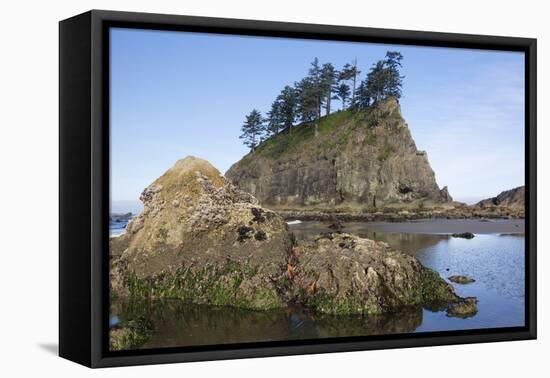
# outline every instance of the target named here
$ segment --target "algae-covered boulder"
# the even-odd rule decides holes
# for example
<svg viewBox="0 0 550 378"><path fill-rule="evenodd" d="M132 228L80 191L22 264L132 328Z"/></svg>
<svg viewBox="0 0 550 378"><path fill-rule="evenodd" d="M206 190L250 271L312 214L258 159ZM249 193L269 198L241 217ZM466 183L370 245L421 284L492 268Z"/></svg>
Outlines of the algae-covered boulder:
<svg viewBox="0 0 550 378"><path fill-rule="evenodd" d="M195 303L205 303L217 305L233 305L245 308L260 309L278 308L283 306L278 290L284 277L291 241L286 224L280 216L259 206L252 196L238 190L224 179L216 169L203 159L188 157L179 161L163 175L144 190L140 198L144 205L144 211L130 221L125 234L111 241L111 288L114 296L145 297L167 297L178 298Z"/></svg>
<svg viewBox="0 0 550 378"><path fill-rule="evenodd" d="M412 256L390 248L388 244L361 238L346 233L332 233L322 235L314 241L305 242L294 248L287 274L293 280L293 294L298 302L304 303L318 312L336 314L358 313L363 314L380 314L386 312L394 312L402 308L413 306L421 306L446 309L449 304L462 302L451 286L441 279L437 273L421 265L419 261Z"/></svg>

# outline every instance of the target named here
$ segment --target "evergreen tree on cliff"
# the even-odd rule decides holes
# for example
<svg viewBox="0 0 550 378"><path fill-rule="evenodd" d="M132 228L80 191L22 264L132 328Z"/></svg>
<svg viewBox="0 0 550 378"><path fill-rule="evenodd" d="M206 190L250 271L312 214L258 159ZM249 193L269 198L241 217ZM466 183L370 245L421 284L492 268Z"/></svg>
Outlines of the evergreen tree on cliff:
<svg viewBox="0 0 550 378"><path fill-rule="evenodd" d="M310 122L314 120L316 116L316 99L314 95L315 93L314 88L313 90L314 85L309 77L307 77L294 84L298 95L297 110L298 118L300 122Z"/></svg>
<svg viewBox="0 0 550 378"><path fill-rule="evenodd" d="M281 108L281 103L278 98L272 103L270 111L267 112L267 116L265 120L265 132L268 137L272 135L276 135L284 128L283 123Z"/></svg>
<svg viewBox="0 0 550 378"><path fill-rule="evenodd" d="M340 76L339 77L340 81L351 81L351 106L353 107L355 104L356 88L357 78L361 72L357 67L357 59L355 58L351 64L347 63L340 72Z"/></svg>
<svg viewBox="0 0 550 378"><path fill-rule="evenodd" d="M267 114L265 129L267 137L279 133L279 131L286 129L289 134L297 118L298 96L298 91L294 88L289 86L285 86L271 106L270 110Z"/></svg>
<svg viewBox="0 0 550 378"><path fill-rule="evenodd" d="M319 120L321 116L321 108L323 104L324 98L326 92L323 80L322 70L319 64L318 58L315 58L311 65L308 75L309 83L307 96L312 98L312 102L315 106L315 114L314 118L315 136L317 136L318 132Z"/></svg>
<svg viewBox="0 0 550 378"><path fill-rule="evenodd" d="M402 81L404 77L400 75L401 61L403 57L401 53L393 51L388 51L385 58L384 63L385 68L387 71L386 78L387 82L386 95L389 96L393 96L399 99L402 93Z"/></svg>
<svg viewBox="0 0 550 378"><path fill-rule="evenodd" d="M243 144L250 148L252 152L255 151L256 147L260 142L263 130L263 121L261 113L258 110L254 109L246 116L246 119L241 129L242 134L239 138L244 140Z"/></svg>
<svg viewBox="0 0 550 378"><path fill-rule="evenodd" d="M350 87L344 82L342 82L337 88L337 98L341 100L342 104L342 110L344 110L347 102L347 100L350 96Z"/></svg>
<svg viewBox="0 0 550 378"><path fill-rule="evenodd" d="M369 89L367 83L367 79L366 79L362 81L361 82L357 89L357 96L356 105L358 109L364 109L370 106L371 104L371 97L369 93Z"/></svg>
<svg viewBox="0 0 550 378"><path fill-rule="evenodd" d="M279 95L277 99L279 103L280 109L280 115L283 128L286 128L290 134L290 132L293 125L296 121L297 116L298 98L298 93L296 89L290 86L285 86Z"/></svg>
<svg viewBox="0 0 550 378"><path fill-rule="evenodd" d="M326 115L329 115L331 112L331 100L338 98L332 94L337 90L337 85L338 81L337 72L334 67L331 63L327 63L323 65L321 71L321 84L325 93L325 103Z"/></svg>
<svg viewBox="0 0 550 378"><path fill-rule="evenodd" d="M399 99L402 94L402 81L404 77L400 75L401 61L403 57L401 53L388 51L384 60L381 60L372 66L366 78L360 85L358 92L358 106L362 108L369 106L371 104L391 96L395 97Z"/></svg>

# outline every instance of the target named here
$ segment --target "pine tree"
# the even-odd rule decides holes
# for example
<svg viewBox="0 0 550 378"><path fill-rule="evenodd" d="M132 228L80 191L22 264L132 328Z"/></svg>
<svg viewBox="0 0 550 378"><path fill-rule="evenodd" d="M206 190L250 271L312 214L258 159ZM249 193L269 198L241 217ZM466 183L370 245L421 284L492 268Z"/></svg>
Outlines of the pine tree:
<svg viewBox="0 0 550 378"><path fill-rule="evenodd" d="M356 86L358 77L361 72L357 67L357 60L355 57L352 64L346 63L340 73L340 78L339 76L340 81L351 81L351 107L355 106Z"/></svg>
<svg viewBox="0 0 550 378"><path fill-rule="evenodd" d="M358 109L364 109L370 106L371 99L369 94L368 83L367 79L363 79L357 89L356 100L356 105Z"/></svg>
<svg viewBox="0 0 550 378"><path fill-rule="evenodd" d="M302 122L309 122L314 121L317 113L316 107L317 103L315 96L314 85L310 77L307 77L294 84L298 95L297 110L298 119Z"/></svg>
<svg viewBox="0 0 550 378"><path fill-rule="evenodd" d="M289 133L296 120L297 116L298 97L298 93L296 89L286 85L277 98L278 103L279 101L281 121L284 128L288 128Z"/></svg>
<svg viewBox="0 0 550 378"><path fill-rule="evenodd" d="M321 108L323 104L324 100L325 91L323 83L322 70L319 65L319 61L317 56L312 63L310 68L308 77L309 79L308 96L310 96L315 105L316 114L314 118L315 122L314 126L315 130L314 133L316 137L318 134L319 126L319 122L321 115Z"/></svg>
<svg viewBox="0 0 550 378"><path fill-rule="evenodd" d="M402 94L402 81L404 77L400 75L401 61L403 57L401 53L393 51L388 51L385 56L384 65L387 71L386 76L387 83L386 84L386 96L393 96L399 99Z"/></svg>
<svg viewBox="0 0 550 378"><path fill-rule="evenodd" d="M351 102L352 106L355 106L356 86L357 78L361 72L357 68L357 58L355 58L353 62L352 69L352 97Z"/></svg>
<svg viewBox="0 0 550 378"><path fill-rule="evenodd" d="M342 104L342 110L345 110L345 107L347 100L350 96L350 87L344 82L342 82L337 88L337 98L341 100Z"/></svg>
<svg viewBox="0 0 550 378"><path fill-rule="evenodd" d="M324 98L325 107L327 116L331 113L331 100L338 98L332 94L337 90L337 85L338 81L337 72L334 67L331 63L327 63L323 65L321 71L321 84L325 93Z"/></svg>
<svg viewBox="0 0 550 378"><path fill-rule="evenodd" d="M266 119L264 120L265 130L267 137L278 134L284 127L281 109L281 104L278 97L272 104L270 111L268 111Z"/></svg>
<svg viewBox="0 0 550 378"><path fill-rule="evenodd" d="M258 110L254 109L246 117L246 119L241 129L242 134L239 138L244 140L243 144L250 148L252 152L254 152L261 139L262 133L264 129L263 126L263 121L261 113Z"/></svg>
<svg viewBox="0 0 550 378"><path fill-rule="evenodd" d="M393 96L399 99L402 94L402 80L404 77L400 75L401 61L403 57L401 53L388 51L384 60L381 60L372 66L367 76L364 90L362 90L361 97L363 98L362 102L368 104L376 102L388 97Z"/></svg>
<svg viewBox="0 0 550 378"><path fill-rule="evenodd" d="M366 93L369 103L374 103L385 98L386 96L387 75L387 71L384 66L384 61L379 61L372 66L367 76L366 83Z"/></svg>

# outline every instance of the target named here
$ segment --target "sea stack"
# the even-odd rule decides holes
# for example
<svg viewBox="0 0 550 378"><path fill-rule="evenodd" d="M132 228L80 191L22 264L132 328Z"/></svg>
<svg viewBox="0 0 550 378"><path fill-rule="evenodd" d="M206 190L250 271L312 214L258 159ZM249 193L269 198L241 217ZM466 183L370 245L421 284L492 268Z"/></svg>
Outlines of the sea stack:
<svg viewBox="0 0 550 378"><path fill-rule="evenodd" d="M434 206L453 201L446 187L440 190L426 152L418 150L407 125L402 116L398 100L391 97L357 113L350 110L337 112L322 118L319 125L319 136L314 136L314 124L303 124L281 132L265 141L254 151L245 156L228 170L226 176L234 185L256 197L262 205L277 209L296 209L319 206L324 208L341 207L360 209L376 208L396 204L405 207Z"/></svg>
<svg viewBox="0 0 550 378"><path fill-rule="evenodd" d="M500 207L504 207L512 209L524 209L525 205L525 186L521 186L513 189L504 191L499 194L495 197L489 198L481 201L476 204L476 206L483 208Z"/></svg>

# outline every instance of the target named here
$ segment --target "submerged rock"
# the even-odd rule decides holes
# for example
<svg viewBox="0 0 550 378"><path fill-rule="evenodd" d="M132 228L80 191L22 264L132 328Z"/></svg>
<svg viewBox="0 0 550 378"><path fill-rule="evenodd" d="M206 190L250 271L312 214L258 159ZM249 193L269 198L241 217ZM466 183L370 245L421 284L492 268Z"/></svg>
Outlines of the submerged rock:
<svg viewBox="0 0 550 378"><path fill-rule="evenodd" d="M421 265L419 261L412 256L390 248L388 244L361 238L345 233L324 234L312 242L305 242L294 248L289 271L292 281L292 293L296 301L303 303L321 313L340 314L377 314L397 311L401 308L412 306L446 307L449 303L457 303L461 301L451 286L442 280L437 273Z"/></svg>
<svg viewBox="0 0 550 378"><path fill-rule="evenodd" d="M473 233L469 232L466 232L462 233L453 233L451 236L455 238L459 238L470 239L474 238L475 236Z"/></svg>
<svg viewBox="0 0 550 378"><path fill-rule="evenodd" d="M339 221L337 220L328 225L328 228L333 230L336 231L341 231L344 227L344 225Z"/></svg>
<svg viewBox="0 0 550 378"><path fill-rule="evenodd" d="M472 278L466 276L460 275L454 275L447 278L452 282L460 284L467 284L475 282L476 281Z"/></svg>
<svg viewBox="0 0 550 378"><path fill-rule="evenodd" d="M142 192L141 198L145 210L128 224L127 233L111 243L112 268L111 273L111 286L115 295L141 297L168 297L179 298L190 302L220 305L230 305L254 309L269 309L283 306L278 290L283 284L287 255L291 247L291 241L287 226L282 217L260 207L252 196L238 190L224 179L217 170L206 161L191 156L181 160Z"/></svg>
<svg viewBox="0 0 550 378"><path fill-rule="evenodd" d="M456 303L450 305L447 310L447 316L452 317L456 317L465 319L473 316L477 314L477 299L473 297L468 297Z"/></svg>

